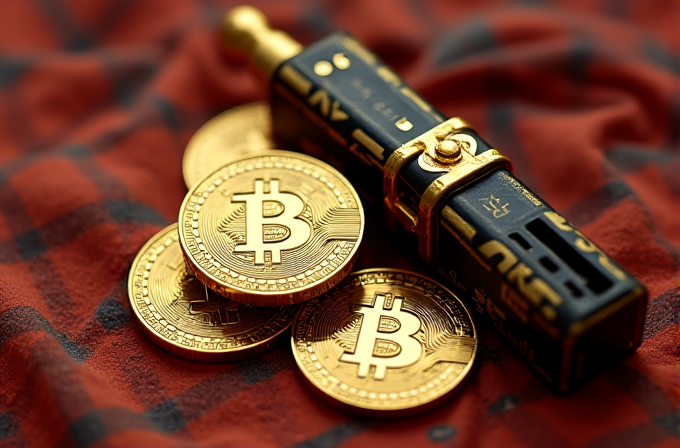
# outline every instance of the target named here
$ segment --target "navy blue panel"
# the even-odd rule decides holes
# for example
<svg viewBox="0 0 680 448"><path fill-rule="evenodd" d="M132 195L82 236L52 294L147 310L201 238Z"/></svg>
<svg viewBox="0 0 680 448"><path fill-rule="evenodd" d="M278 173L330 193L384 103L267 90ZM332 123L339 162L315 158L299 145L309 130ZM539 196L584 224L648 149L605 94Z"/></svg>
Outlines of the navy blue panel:
<svg viewBox="0 0 680 448"><path fill-rule="evenodd" d="M642 285L584 238L581 233L506 171L498 170L474 182L456 193L444 204L458 216L450 219L444 209L437 235L437 267L457 291L470 298L473 308L488 319L509 342L554 388L564 392L631 351L641 343L642 321L647 300ZM485 252L484 247L502 248ZM567 338L573 340L569 346L564 345Z"/></svg>
<svg viewBox="0 0 680 448"><path fill-rule="evenodd" d="M402 89L411 89L390 71L395 82L388 82L385 77L378 74L389 70L374 56L376 62L368 63L363 53L370 53L365 47L361 56L344 42L351 37L343 33L336 33L312 45L303 52L286 62L312 83L312 88L305 99L307 103L321 89L327 91L331 107L334 101L338 102L340 110L347 114L349 118L335 121L318 101L312 101L314 110L350 143L355 141L351 134L357 129L361 129L385 150L378 162L383 163L395 149L429 130L443 121L442 115L433 108L428 112L403 93ZM315 65L321 61L331 62L335 54L344 54L350 61L349 68L342 70L335 67L328 76L320 76L315 71ZM407 131L400 130L395 124L404 117L413 124L413 128Z"/></svg>

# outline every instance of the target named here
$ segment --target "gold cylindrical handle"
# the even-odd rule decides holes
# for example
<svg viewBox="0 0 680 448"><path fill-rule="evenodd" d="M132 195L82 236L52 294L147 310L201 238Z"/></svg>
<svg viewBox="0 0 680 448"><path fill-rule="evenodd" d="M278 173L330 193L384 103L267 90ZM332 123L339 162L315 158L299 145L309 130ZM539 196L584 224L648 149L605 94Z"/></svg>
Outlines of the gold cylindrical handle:
<svg viewBox="0 0 680 448"><path fill-rule="evenodd" d="M264 14L258 9L252 6L242 5L232 9L226 14L223 25L222 32L223 39L227 46L248 54L251 60L259 71L268 78L272 75L275 69L284 61L300 53L304 47L285 32L271 28Z"/></svg>

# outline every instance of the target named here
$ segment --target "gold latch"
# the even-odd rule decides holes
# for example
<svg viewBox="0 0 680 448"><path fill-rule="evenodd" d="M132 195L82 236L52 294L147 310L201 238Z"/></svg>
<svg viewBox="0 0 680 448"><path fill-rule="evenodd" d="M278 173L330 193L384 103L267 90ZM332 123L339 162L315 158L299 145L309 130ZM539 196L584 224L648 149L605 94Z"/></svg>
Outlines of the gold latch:
<svg viewBox="0 0 680 448"><path fill-rule="evenodd" d="M459 189L489 172L499 169L512 170L512 161L493 149L476 156L477 142L473 137L460 131L473 128L462 119L454 117L405 144L392 153L384 165L384 174L383 185L385 200L388 207L408 230L415 232L419 238L419 250L421 257L427 262L431 262L435 252L436 242L436 218L444 200L454 191ZM418 210L413 210L403 198L403 192L398 191L400 171L416 158L419 168L426 172L443 174L430 184L419 200Z"/></svg>

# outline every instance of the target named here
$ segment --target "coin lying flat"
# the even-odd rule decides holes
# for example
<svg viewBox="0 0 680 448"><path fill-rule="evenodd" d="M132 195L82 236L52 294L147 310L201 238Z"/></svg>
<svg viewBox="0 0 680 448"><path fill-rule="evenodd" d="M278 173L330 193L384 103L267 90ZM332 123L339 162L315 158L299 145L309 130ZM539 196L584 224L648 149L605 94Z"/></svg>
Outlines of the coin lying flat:
<svg viewBox="0 0 680 448"><path fill-rule="evenodd" d="M201 179L214 170L246 155L255 153L261 150L271 149L275 147L272 135L270 111L268 105L263 102L256 102L232 108L216 116L203 125L194 135L188 144L183 157L183 177L188 188L192 187Z"/></svg>
<svg viewBox="0 0 680 448"><path fill-rule="evenodd" d="M154 342L168 352L187 359L209 362L227 362L240 360L258 355L273 347L293 320L299 306L275 307L259 307L240 304L215 294L195 279L186 269L178 239L177 225L173 224L152 237L142 248L134 261L129 275L128 292L131 305L143 328Z"/></svg>
<svg viewBox="0 0 680 448"><path fill-rule="evenodd" d="M359 414L377 417L390 417L408 415L430 408L449 396L469 373L477 350L476 330L470 313L457 297L440 284L416 274L390 269L370 269L350 274L341 284L324 296L304 303L292 330L292 346L295 358L306 382L323 398L335 405Z"/></svg>
<svg viewBox="0 0 680 448"><path fill-rule="evenodd" d="M331 288L351 271L363 233L365 215L357 194L349 182L334 168L312 157L288 151L274 151L241 159L214 172L189 191L181 207L179 216L180 240L187 264L199 280L209 288L236 301L258 305L282 305L300 302L317 296Z"/></svg>

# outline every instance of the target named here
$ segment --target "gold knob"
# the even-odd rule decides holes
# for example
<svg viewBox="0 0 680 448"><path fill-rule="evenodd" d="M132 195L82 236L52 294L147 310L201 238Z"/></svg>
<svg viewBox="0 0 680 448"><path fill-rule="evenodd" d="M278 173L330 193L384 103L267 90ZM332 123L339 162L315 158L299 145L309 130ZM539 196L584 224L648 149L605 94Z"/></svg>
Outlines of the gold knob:
<svg viewBox="0 0 680 448"><path fill-rule="evenodd" d="M296 41L289 35L284 32L271 28L265 15L257 8L245 5L241 5L233 8L226 14L223 23L222 34L225 44L230 47L249 54L250 58L265 76L270 77L276 68L284 61L298 54L303 50L303 46Z"/></svg>
<svg viewBox="0 0 680 448"><path fill-rule="evenodd" d="M458 141L451 139L444 139L436 144L435 149L435 158L438 162L447 164L456 162L461 156L461 149L460 144Z"/></svg>

